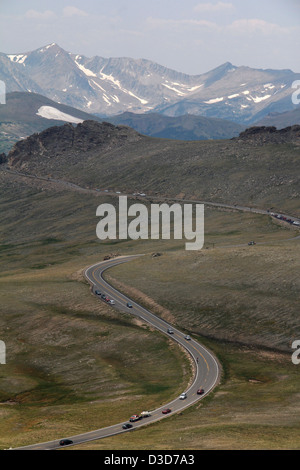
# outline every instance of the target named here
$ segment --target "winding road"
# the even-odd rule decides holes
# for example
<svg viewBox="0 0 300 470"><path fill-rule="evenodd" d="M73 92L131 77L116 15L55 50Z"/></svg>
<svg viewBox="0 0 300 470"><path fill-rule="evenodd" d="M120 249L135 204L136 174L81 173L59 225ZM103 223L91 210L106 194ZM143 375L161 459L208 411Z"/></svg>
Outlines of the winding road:
<svg viewBox="0 0 300 470"><path fill-rule="evenodd" d="M180 401L179 397L154 410L151 410L151 416L132 423L132 428L125 430L122 427L127 421L89 432L67 437L62 436L57 440L15 448L13 450L53 450L61 448L59 442L61 438L69 439L76 445L126 432L131 432L138 428L170 416L181 411L206 396L218 383L220 376L220 367L215 357L204 347L192 338L186 340L186 334L173 327L173 326L155 315L148 310L121 293L106 281L103 277L104 271L122 263L128 262L142 255L131 255L112 259L112 260L103 261L89 267L85 271L85 277L91 285L92 292L100 298L94 291L99 291L114 300L114 307L123 312L127 312L132 314L168 336L185 348L190 355L195 365L195 373L193 383L185 390L181 390L186 393L188 397ZM172 411L166 415L161 412L168 407ZM197 389L204 388L204 393L200 395L197 394ZM133 415L135 413L139 414L143 410L132 410ZM131 308L127 307L127 303L132 304ZM172 329L172 333L168 333L168 329Z"/></svg>

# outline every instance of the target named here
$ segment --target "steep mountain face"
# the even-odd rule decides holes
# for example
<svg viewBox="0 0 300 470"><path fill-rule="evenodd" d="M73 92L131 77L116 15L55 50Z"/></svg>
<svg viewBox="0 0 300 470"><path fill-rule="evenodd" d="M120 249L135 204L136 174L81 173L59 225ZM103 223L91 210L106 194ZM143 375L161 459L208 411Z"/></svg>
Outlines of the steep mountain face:
<svg viewBox="0 0 300 470"><path fill-rule="evenodd" d="M247 67L236 67L228 62L207 73L193 76L171 70L148 60L125 58L107 58L97 57L89 58L67 52L54 43L31 52L19 54L0 54L0 79L6 83L7 91L29 91L42 94L55 101L63 103L91 113L97 113L103 116L115 115L127 111L140 113L157 112L172 116L190 114L227 119L244 124L250 123L262 118L269 113L289 111L295 108L291 99L293 81L300 79L300 75L289 70L258 70Z"/></svg>

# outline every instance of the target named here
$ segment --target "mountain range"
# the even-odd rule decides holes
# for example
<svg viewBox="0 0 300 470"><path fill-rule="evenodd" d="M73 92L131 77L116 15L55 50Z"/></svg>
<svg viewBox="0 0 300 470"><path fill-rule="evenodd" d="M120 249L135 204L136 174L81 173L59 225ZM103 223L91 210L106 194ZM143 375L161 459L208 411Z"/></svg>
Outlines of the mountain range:
<svg viewBox="0 0 300 470"><path fill-rule="evenodd" d="M172 117L188 114L199 115L207 117L227 119L245 126L264 118L267 114L291 111L296 107L291 100L293 82L300 79L300 74L289 70L256 69L244 66L235 66L228 62L204 74L190 75L172 70L149 60L126 58L105 58L97 56L91 58L65 51L58 45L53 43L36 50L24 53L0 53L0 79L5 82L7 92L20 91L41 94L56 102L71 106L80 110L106 117L128 112L139 113L158 113Z"/></svg>
<svg viewBox="0 0 300 470"><path fill-rule="evenodd" d="M0 153L9 151L16 142L50 127L69 123L76 124L88 120L101 121L105 120L114 124L132 127L140 133L155 137L183 140L224 139L237 136L244 128L237 123L215 118L189 115L174 117L165 116L157 113L137 114L127 112L114 116L103 118L54 101L39 94L26 92L11 92L6 95L6 104L0 107Z"/></svg>

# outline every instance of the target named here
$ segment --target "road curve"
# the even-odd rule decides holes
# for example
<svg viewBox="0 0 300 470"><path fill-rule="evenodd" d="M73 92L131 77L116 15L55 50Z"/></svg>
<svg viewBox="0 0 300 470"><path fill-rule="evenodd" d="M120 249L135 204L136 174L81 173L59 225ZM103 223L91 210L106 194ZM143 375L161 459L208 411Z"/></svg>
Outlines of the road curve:
<svg viewBox="0 0 300 470"><path fill-rule="evenodd" d="M179 397L164 405L154 410L151 410L151 416L132 423L133 427L126 431L121 426L129 421L127 421L89 432L67 437L62 436L57 440L15 448L13 450L54 450L60 448L59 440L62 438L70 439L76 445L126 432L130 432L142 426L162 419L176 413L190 406L207 395L218 383L220 376L220 367L215 357L205 348L192 338L189 340L185 339L186 335L162 319L152 313L120 292L103 279L103 273L104 271L116 265L130 261L142 255L134 255L130 256L119 257L111 260L103 261L91 266L85 270L85 277L91 285L92 292L96 295L94 291L98 290L106 295L115 302L114 307L121 311L130 313L134 315L167 335L185 348L192 358L195 364L195 373L193 382L185 391L187 395L186 399L180 401ZM169 407L172 411L166 415L162 414L162 410ZM201 396L196 393L199 388L203 388L204 392ZM136 410L132 409L132 414L139 413L143 410ZM132 305L132 309L127 307L128 301ZM171 334L167 333L169 328L174 332Z"/></svg>

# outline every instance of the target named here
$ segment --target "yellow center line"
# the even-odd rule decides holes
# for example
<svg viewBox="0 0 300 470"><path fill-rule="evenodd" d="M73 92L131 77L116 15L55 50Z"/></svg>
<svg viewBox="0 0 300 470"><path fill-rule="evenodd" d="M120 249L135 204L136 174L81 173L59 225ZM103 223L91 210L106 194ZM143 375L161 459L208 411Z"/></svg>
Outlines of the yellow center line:
<svg viewBox="0 0 300 470"><path fill-rule="evenodd" d="M102 285L103 288L109 293L118 298L121 302L126 302L126 298L125 300L123 294L119 295L118 292L115 291L113 287L108 284L105 285L101 284L101 280L102 280L106 283L105 279L104 281L99 275L99 279L96 278L96 274L95 273L99 268L99 266L98 266L93 270L92 275L94 279L97 283ZM195 350L198 355L202 358L205 363L207 368L208 373L210 369L208 364L205 358L201 352L192 344L188 345ZM159 319L161 318L155 316L155 317L158 322L160 327L167 328L163 320ZM145 313L139 305L135 307L135 310L138 310L139 313L144 314L146 314ZM180 336L176 334L175 334L175 336Z"/></svg>

